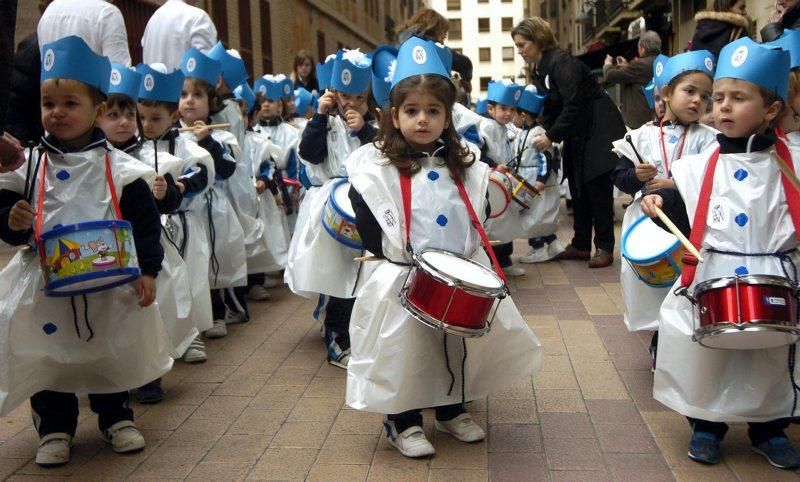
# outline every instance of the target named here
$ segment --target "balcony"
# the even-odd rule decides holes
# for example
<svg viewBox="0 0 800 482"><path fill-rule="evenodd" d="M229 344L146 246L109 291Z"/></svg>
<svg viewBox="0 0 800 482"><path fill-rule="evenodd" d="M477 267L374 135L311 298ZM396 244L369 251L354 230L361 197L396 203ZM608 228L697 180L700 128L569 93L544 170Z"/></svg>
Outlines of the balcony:
<svg viewBox="0 0 800 482"><path fill-rule="evenodd" d="M620 33L623 29L627 28L628 23L641 15L641 11L633 9L638 5L641 4L641 0L634 0L630 1L627 7L623 4L623 0L597 0L594 4L594 23L585 27L583 39L584 44L599 40L607 36Z"/></svg>

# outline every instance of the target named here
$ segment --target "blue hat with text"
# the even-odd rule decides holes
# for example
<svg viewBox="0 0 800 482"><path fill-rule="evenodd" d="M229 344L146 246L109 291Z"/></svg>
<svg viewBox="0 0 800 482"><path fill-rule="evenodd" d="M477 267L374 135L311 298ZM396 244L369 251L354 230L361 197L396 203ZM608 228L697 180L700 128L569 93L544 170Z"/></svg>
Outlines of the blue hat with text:
<svg viewBox="0 0 800 482"><path fill-rule="evenodd" d="M653 63L653 75L654 85L656 89L660 92L661 88L667 83L664 80L664 73L666 64L669 59L669 57L663 54L659 54L655 59Z"/></svg>
<svg viewBox="0 0 800 482"><path fill-rule="evenodd" d="M680 75L689 72L699 72L704 73L713 79L714 73L714 57L712 53L707 50L699 50L681 53L671 57L665 62L661 81L662 85L667 85Z"/></svg>
<svg viewBox="0 0 800 482"><path fill-rule="evenodd" d="M276 101L281 100L285 97L284 89L286 85L284 82L286 76L282 74L273 75L267 74L256 80L254 84L254 90L263 96L268 100Z"/></svg>
<svg viewBox="0 0 800 482"><path fill-rule="evenodd" d="M438 42L434 42L437 52L444 67L447 72L450 72L452 69L453 56L452 52L449 48L442 44Z"/></svg>
<svg viewBox="0 0 800 482"><path fill-rule="evenodd" d="M294 84L291 78L285 76L280 82L281 86L281 100L294 100Z"/></svg>
<svg viewBox="0 0 800 482"><path fill-rule="evenodd" d="M349 94L360 95L364 94L368 86L371 76L371 59L364 53L357 49L352 50L345 49L338 51L334 61L331 73L330 87L338 91Z"/></svg>
<svg viewBox="0 0 800 482"><path fill-rule="evenodd" d="M379 106L384 107L389 103L390 99L391 83L390 70L392 69L397 57L398 49L388 45L382 45L377 48L374 53L371 68L372 72L371 84L373 96Z"/></svg>
<svg viewBox="0 0 800 482"><path fill-rule="evenodd" d="M539 94L535 86L531 85L527 85L522 89L520 98L517 107L527 112L534 114L538 114L541 112L546 96Z"/></svg>
<svg viewBox="0 0 800 482"><path fill-rule="evenodd" d="M475 112L480 115L488 115L488 100L484 97L478 99L475 106Z"/></svg>
<svg viewBox="0 0 800 482"><path fill-rule="evenodd" d="M133 69L117 63L112 62L109 84L109 94L120 94L125 95L130 98L135 102L137 101L140 87L142 80L142 75Z"/></svg>
<svg viewBox="0 0 800 482"><path fill-rule="evenodd" d="M220 40L208 53L207 56L212 59L216 60L220 63L223 79L230 89L247 81L248 75L245 65L238 51L232 49L226 50Z"/></svg>
<svg viewBox="0 0 800 482"><path fill-rule="evenodd" d="M313 94L304 88L300 87L294 90L294 97L295 110L297 114L303 116L312 105L313 101Z"/></svg>
<svg viewBox="0 0 800 482"><path fill-rule="evenodd" d="M181 66L181 70L186 78L194 78L204 81L213 87L216 87L217 82L221 74L221 66L220 62L211 58L194 47L184 53Z"/></svg>
<svg viewBox="0 0 800 482"><path fill-rule="evenodd" d="M500 81L490 81L487 90L487 100L491 102L508 106L516 107L521 97L523 87L507 79L504 79Z"/></svg>
<svg viewBox="0 0 800 482"><path fill-rule="evenodd" d="M336 56L335 54L330 54L326 59L324 63L317 63L316 69L318 84L320 91L321 92L327 89L330 84L333 66Z"/></svg>
<svg viewBox="0 0 800 482"><path fill-rule="evenodd" d="M779 48L790 52L790 68L794 69L795 68L800 67L800 31L796 30L785 29L779 38L771 42L766 42L760 45Z"/></svg>
<svg viewBox="0 0 800 482"><path fill-rule="evenodd" d="M785 102L787 95L791 57L789 52L779 49L774 49L757 44L748 37L744 37L727 45L721 50L714 80L729 78L748 81L774 93Z"/></svg>
<svg viewBox="0 0 800 482"><path fill-rule="evenodd" d="M399 48L394 68L390 70L391 84L393 89L400 82L407 78L418 75L437 75L450 80L450 73L443 64L440 55L434 42L416 37L410 37Z"/></svg>
<svg viewBox="0 0 800 482"><path fill-rule="evenodd" d="M136 71L141 75L141 82L138 93L139 100L145 100L177 103L180 99L182 89L185 77L182 71L178 69L173 70L171 73L167 73L167 69L164 64L156 63L151 65L141 64L136 67Z"/></svg>
<svg viewBox="0 0 800 482"><path fill-rule="evenodd" d="M234 98L245 102L248 111L254 107L256 100L255 94L250 85L245 82L236 87L233 91Z"/></svg>
<svg viewBox="0 0 800 482"><path fill-rule="evenodd" d="M104 94L108 94L109 90L111 70L111 64L108 58L97 54L80 37L72 35L42 46L41 82L51 79L68 79L82 82L98 90Z"/></svg>

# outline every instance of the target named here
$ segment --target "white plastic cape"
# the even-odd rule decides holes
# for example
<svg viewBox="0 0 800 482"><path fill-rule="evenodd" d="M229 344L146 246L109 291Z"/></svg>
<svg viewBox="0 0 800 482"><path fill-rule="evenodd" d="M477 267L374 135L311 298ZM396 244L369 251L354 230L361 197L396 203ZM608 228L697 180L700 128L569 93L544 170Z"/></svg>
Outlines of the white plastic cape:
<svg viewBox="0 0 800 482"><path fill-rule="evenodd" d="M479 125L479 132L487 148L486 155L498 164L507 164L512 160L514 153L512 147L511 141L509 140L507 127L501 124L494 119L482 118Z"/></svg>
<svg viewBox="0 0 800 482"><path fill-rule="evenodd" d="M231 133L236 137L238 145L240 146L244 145L245 134L246 130L240 107L237 101L233 99L226 99L223 103L224 107L220 112L212 116L212 123L229 123L230 125L226 130ZM235 88L234 85L231 89Z"/></svg>
<svg viewBox="0 0 800 482"><path fill-rule="evenodd" d="M557 231L560 196L558 188L558 171L552 170L545 183L546 187L534 200L530 208L519 211L520 236L527 238L552 235ZM526 179L531 185L535 183L539 172L542 153L532 145L533 138L540 133L544 133L544 128L537 126L529 130L523 130L518 133L514 142L514 152L519 161L518 173Z"/></svg>
<svg viewBox="0 0 800 482"><path fill-rule="evenodd" d="M469 128L475 126L477 130L481 122L484 118L479 115L458 102L453 104L452 113L452 120L454 127L459 135L463 135Z"/></svg>

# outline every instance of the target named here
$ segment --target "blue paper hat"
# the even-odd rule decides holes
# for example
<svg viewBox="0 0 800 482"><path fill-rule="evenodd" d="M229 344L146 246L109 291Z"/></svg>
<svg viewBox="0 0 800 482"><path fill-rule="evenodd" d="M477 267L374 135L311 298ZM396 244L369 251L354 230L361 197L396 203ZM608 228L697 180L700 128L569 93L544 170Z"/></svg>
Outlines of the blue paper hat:
<svg viewBox="0 0 800 482"><path fill-rule="evenodd" d="M363 59L357 64L347 58L356 55L349 52L357 52L357 48L356 51L349 51L340 50L337 54L333 64L331 74L330 87L340 92L357 95L364 94L368 86L371 75L371 60L364 54Z"/></svg>
<svg viewBox="0 0 800 482"><path fill-rule="evenodd" d="M135 102L137 101L140 87L142 80L142 75L134 70L121 64L111 62L111 71L109 83L109 94L122 94L127 96Z"/></svg>
<svg viewBox="0 0 800 482"><path fill-rule="evenodd" d="M282 96L281 94L281 99L286 100L293 100L294 96L294 84L291 78L286 77L280 81Z"/></svg>
<svg viewBox="0 0 800 482"><path fill-rule="evenodd" d="M659 54L654 61L653 66L653 76L655 88L660 92L662 87L667 84L664 81L664 77L665 67L669 57L663 54Z"/></svg>
<svg viewBox="0 0 800 482"><path fill-rule="evenodd" d="M194 78L204 81L213 87L216 87L217 82L221 74L221 66L220 62L211 58L194 47L184 53L181 66L181 70L186 78Z"/></svg>
<svg viewBox="0 0 800 482"><path fill-rule="evenodd" d="M313 101L313 97L311 93L304 88L300 87L300 88L294 90L295 97L294 102L297 114L304 116L307 111L311 106Z"/></svg>
<svg viewBox="0 0 800 482"><path fill-rule="evenodd" d="M794 69L795 68L800 67L800 31L785 29L779 38L771 42L766 42L761 45L782 49L790 53L790 68Z"/></svg>
<svg viewBox="0 0 800 482"><path fill-rule="evenodd" d="M538 115L541 112L546 95L538 94L533 86L528 86L521 91L521 95L517 107L527 112Z"/></svg>
<svg viewBox="0 0 800 482"><path fill-rule="evenodd" d="M655 81L651 80L650 82L642 87L642 90L646 100L651 110L655 108Z"/></svg>
<svg viewBox="0 0 800 482"><path fill-rule="evenodd" d="M208 53L207 56L212 59L218 61L220 64L223 78L229 88L237 86L247 81L248 74L244 63L237 51L233 50L226 50L220 40Z"/></svg>
<svg viewBox="0 0 800 482"><path fill-rule="evenodd" d="M181 70L176 69L172 72L168 74L161 71L166 71L166 67L161 64L147 65L141 64L135 68L142 76L142 81L139 89L138 96L139 100L147 100L177 103L180 99L185 77Z"/></svg>
<svg viewBox="0 0 800 482"><path fill-rule="evenodd" d="M450 73L444 66L433 42L416 37L409 37L400 47L397 55L397 59L392 78L392 88L405 79L412 76L425 74L432 75L438 75L450 80Z"/></svg>
<svg viewBox="0 0 800 482"><path fill-rule="evenodd" d="M452 71L452 60L453 58L452 51L441 43L435 42L434 44L438 53L443 66L444 66L445 70L449 72Z"/></svg>
<svg viewBox="0 0 800 482"><path fill-rule="evenodd" d="M97 54L88 46L84 40L77 36L69 36L44 45L41 50L42 54L41 82L50 79L69 79L79 81L97 89L104 94L108 94L111 69L111 64L108 58Z"/></svg>
<svg viewBox="0 0 800 482"><path fill-rule="evenodd" d="M744 37L725 46L720 53L716 74L714 80L730 78L748 81L773 92L785 102L787 95L790 66L790 53L784 50L767 48L754 42L749 37Z"/></svg>
<svg viewBox="0 0 800 482"><path fill-rule="evenodd" d="M707 74L713 79L714 73L714 57L712 53L707 50L699 50L681 53L669 58L666 62L661 81L663 85L667 85L674 79L680 75L687 72L695 71Z"/></svg>
<svg viewBox="0 0 800 482"><path fill-rule="evenodd" d="M334 61L336 56L334 55L329 55L326 59L324 63L317 63L316 69L318 84L320 92L325 91L329 87L331 79Z"/></svg>
<svg viewBox="0 0 800 482"><path fill-rule="evenodd" d="M276 101L285 98L284 90L286 85L283 76L279 76L265 75L255 81L254 86L255 91L263 96L268 100ZM292 91L290 87L290 92Z"/></svg>
<svg viewBox="0 0 800 482"><path fill-rule="evenodd" d="M476 103L475 112L479 115L488 115L488 100L485 98L479 98Z"/></svg>
<svg viewBox="0 0 800 482"><path fill-rule="evenodd" d="M499 104L516 107L521 97L522 86L513 83L507 84L500 81L490 81L488 85L487 94L487 100Z"/></svg>
<svg viewBox="0 0 800 482"><path fill-rule="evenodd" d="M373 55L372 65L371 84L373 96L379 106L384 107L389 103L390 99L391 82L390 73L392 66L396 61L398 49L387 45L382 45L377 48Z"/></svg>
<svg viewBox="0 0 800 482"><path fill-rule="evenodd" d="M244 101L247 107L247 110L250 111L254 106L256 101L256 97L254 92L250 86L245 82L236 87L233 91L233 94L235 99Z"/></svg>
<svg viewBox="0 0 800 482"><path fill-rule="evenodd" d="M320 94L315 91L313 92L312 93L312 100L311 105L313 112L316 112L318 108Z"/></svg>

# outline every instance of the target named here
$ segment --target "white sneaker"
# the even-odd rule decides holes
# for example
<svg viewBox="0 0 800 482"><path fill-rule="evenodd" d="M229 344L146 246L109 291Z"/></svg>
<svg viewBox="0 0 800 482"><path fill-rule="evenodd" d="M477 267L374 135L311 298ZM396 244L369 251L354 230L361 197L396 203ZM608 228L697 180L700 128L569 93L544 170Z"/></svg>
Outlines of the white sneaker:
<svg viewBox="0 0 800 482"><path fill-rule="evenodd" d="M503 268L503 271L507 277L517 277L526 275L526 270L522 267L515 265Z"/></svg>
<svg viewBox="0 0 800 482"><path fill-rule="evenodd" d="M226 320L213 320L213 326L204 332L206 338L212 339L225 337L227 334Z"/></svg>
<svg viewBox="0 0 800 482"><path fill-rule="evenodd" d="M476 442L485 439L485 433L483 429L472 420L471 416L467 413L463 413L448 421L442 421L436 420L435 425L437 430L448 434L452 435L459 440L465 442Z"/></svg>
<svg viewBox="0 0 800 482"><path fill-rule="evenodd" d="M554 259L561 253L566 249L559 240L555 239L554 241L547 246L548 256L549 254L549 259Z"/></svg>
<svg viewBox="0 0 800 482"><path fill-rule="evenodd" d="M526 254L519 259L520 263L530 264L535 263L540 263L548 261L550 258L547 247L543 247L539 248L533 248Z"/></svg>
<svg viewBox="0 0 800 482"><path fill-rule="evenodd" d="M414 458L430 456L435 454L435 449L425 436L423 429L419 426L414 426L407 429L398 435L396 429L394 422L386 420L383 423L386 430L389 444L396 448L401 454L407 457Z"/></svg>
<svg viewBox="0 0 800 482"><path fill-rule="evenodd" d="M264 283L262 285L265 289L273 288L279 285L279 282L274 279L266 275Z"/></svg>
<svg viewBox="0 0 800 482"><path fill-rule="evenodd" d="M224 322L227 324L233 324L247 322L249 321L249 316L246 312L242 312L230 310L226 310L225 318ZM227 335L227 329L225 333Z"/></svg>
<svg viewBox="0 0 800 482"><path fill-rule="evenodd" d="M184 355L184 361L187 363L201 363L207 361L207 356L205 346L198 335L190 344Z"/></svg>
<svg viewBox="0 0 800 482"><path fill-rule="evenodd" d="M69 461L70 455L71 437L66 433L51 433L41 437L35 460L38 465L44 467L53 467L65 464Z"/></svg>
<svg viewBox="0 0 800 482"><path fill-rule="evenodd" d="M247 295L247 299L254 301L263 301L270 300L272 296L268 292L265 286L259 285L253 285L248 291Z"/></svg>
<svg viewBox="0 0 800 482"><path fill-rule="evenodd" d="M124 420L113 425L103 432L103 439L112 445L112 449L117 453L128 453L140 451L145 448L145 440L133 421L128 420Z"/></svg>

